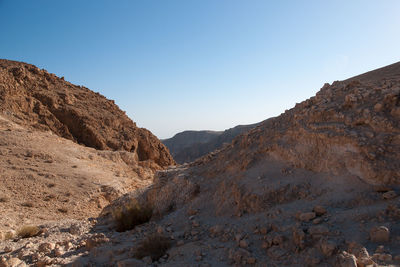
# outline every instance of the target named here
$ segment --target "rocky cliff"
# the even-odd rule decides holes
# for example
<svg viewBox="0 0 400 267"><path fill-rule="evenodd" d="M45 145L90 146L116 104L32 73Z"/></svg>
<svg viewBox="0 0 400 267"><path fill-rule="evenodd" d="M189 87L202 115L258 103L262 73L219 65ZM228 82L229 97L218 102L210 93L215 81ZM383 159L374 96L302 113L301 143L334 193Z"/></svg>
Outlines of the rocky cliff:
<svg viewBox="0 0 400 267"><path fill-rule="evenodd" d="M29 64L6 60L0 60L0 111L19 124L42 130L49 130L57 135L81 144L101 150L124 150L134 153L139 161L152 161L160 167L164 167L175 164L167 149L150 131L139 127L111 100L82 86L76 86L53 74Z"/></svg>

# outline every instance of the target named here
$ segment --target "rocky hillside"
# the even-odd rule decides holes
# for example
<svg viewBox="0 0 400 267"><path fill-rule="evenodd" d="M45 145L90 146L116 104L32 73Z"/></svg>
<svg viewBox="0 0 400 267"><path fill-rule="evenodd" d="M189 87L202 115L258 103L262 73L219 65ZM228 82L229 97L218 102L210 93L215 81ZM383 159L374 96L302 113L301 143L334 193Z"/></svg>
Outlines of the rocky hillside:
<svg viewBox="0 0 400 267"><path fill-rule="evenodd" d="M267 155L290 163L294 166L317 172L328 171L335 173L345 172L356 176L370 184L400 184L400 164L399 160L400 154L400 62L344 81L336 81L331 85L326 83L315 96L299 104L277 117L268 120L247 134L237 139L230 145L211 159L207 160L203 164L213 164L220 172L225 172L228 167L235 165L237 170L246 170Z"/></svg>
<svg viewBox="0 0 400 267"><path fill-rule="evenodd" d="M257 126L259 124L254 124L250 125L241 125L222 131L185 131L177 134L173 137L162 141L169 149L176 162L181 164L191 162L211 152L223 147L223 145L231 143L234 138L239 135L244 133Z"/></svg>
<svg viewBox="0 0 400 267"><path fill-rule="evenodd" d="M86 146L101 150L122 150L134 153L139 161L152 161L161 168L174 164L174 160L170 155L167 148L149 131L142 128L138 128L134 122L126 116L125 112L121 111L113 101L82 86L76 86L46 71L29 64L6 60L0 60L0 111L20 125L33 127L42 130L49 130L61 137L69 139Z"/></svg>

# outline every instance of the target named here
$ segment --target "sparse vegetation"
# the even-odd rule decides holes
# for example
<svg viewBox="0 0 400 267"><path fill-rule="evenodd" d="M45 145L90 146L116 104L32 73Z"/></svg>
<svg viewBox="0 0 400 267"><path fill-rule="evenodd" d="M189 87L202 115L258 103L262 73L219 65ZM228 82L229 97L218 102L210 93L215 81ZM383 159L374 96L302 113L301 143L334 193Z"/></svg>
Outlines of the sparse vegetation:
<svg viewBox="0 0 400 267"><path fill-rule="evenodd" d="M135 251L134 256L137 258L141 259L147 256L151 257L153 261L155 261L162 257L171 246L171 242L170 242L169 238L166 237L160 234L152 234L140 242L138 246Z"/></svg>
<svg viewBox="0 0 400 267"><path fill-rule="evenodd" d="M121 209L114 212L113 215L115 222L117 231L122 232L133 229L136 226L147 222L151 219L153 212L152 208L147 205L141 205L137 202L133 202L130 206L123 210Z"/></svg>
<svg viewBox="0 0 400 267"><path fill-rule="evenodd" d="M13 232L9 231L10 232L6 232L4 238L4 240L8 240L14 238Z"/></svg>
<svg viewBox="0 0 400 267"><path fill-rule="evenodd" d="M64 208L59 208L58 211L62 213L68 213L68 209L63 207Z"/></svg>
<svg viewBox="0 0 400 267"><path fill-rule="evenodd" d="M21 237L22 238L27 238L37 236L40 232L40 228L36 226L22 226L17 232L17 236Z"/></svg>
<svg viewBox="0 0 400 267"><path fill-rule="evenodd" d="M0 196L0 203L5 203L10 201L10 199L8 197L4 196Z"/></svg>
<svg viewBox="0 0 400 267"><path fill-rule="evenodd" d="M21 204L21 206L26 207L30 207L30 208L34 206L35 205L31 202L25 202Z"/></svg>

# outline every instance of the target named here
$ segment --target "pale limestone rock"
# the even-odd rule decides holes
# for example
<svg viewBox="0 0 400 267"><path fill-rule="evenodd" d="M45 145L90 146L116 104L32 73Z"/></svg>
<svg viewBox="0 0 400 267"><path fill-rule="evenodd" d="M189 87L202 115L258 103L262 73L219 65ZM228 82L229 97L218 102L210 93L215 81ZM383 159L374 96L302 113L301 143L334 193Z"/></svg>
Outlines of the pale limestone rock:
<svg viewBox="0 0 400 267"><path fill-rule="evenodd" d="M302 213L299 215L299 219L302 221L306 222L311 220L315 218L316 217L316 213L314 212L305 212L307 213Z"/></svg>
<svg viewBox="0 0 400 267"><path fill-rule="evenodd" d="M346 252L345 250L338 255L337 262L337 266L340 267L357 267L357 260L355 256Z"/></svg>
<svg viewBox="0 0 400 267"><path fill-rule="evenodd" d="M313 212L315 212L317 216L321 216L327 213L326 209L322 206L318 205L313 208Z"/></svg>

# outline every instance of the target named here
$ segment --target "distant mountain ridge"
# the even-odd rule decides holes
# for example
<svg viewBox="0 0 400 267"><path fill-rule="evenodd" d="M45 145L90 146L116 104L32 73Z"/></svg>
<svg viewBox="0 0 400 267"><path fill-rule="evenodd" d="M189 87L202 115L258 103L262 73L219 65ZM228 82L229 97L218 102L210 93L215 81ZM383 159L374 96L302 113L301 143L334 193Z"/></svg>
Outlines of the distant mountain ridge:
<svg viewBox="0 0 400 267"><path fill-rule="evenodd" d="M207 130L199 131L187 131L181 132L172 137L172 138L161 140L163 144L167 146L175 161L181 164L193 161L215 150L220 148L225 144L231 143L235 137L248 131L256 127L259 123L248 125L241 125L222 131L211 131Z"/></svg>

